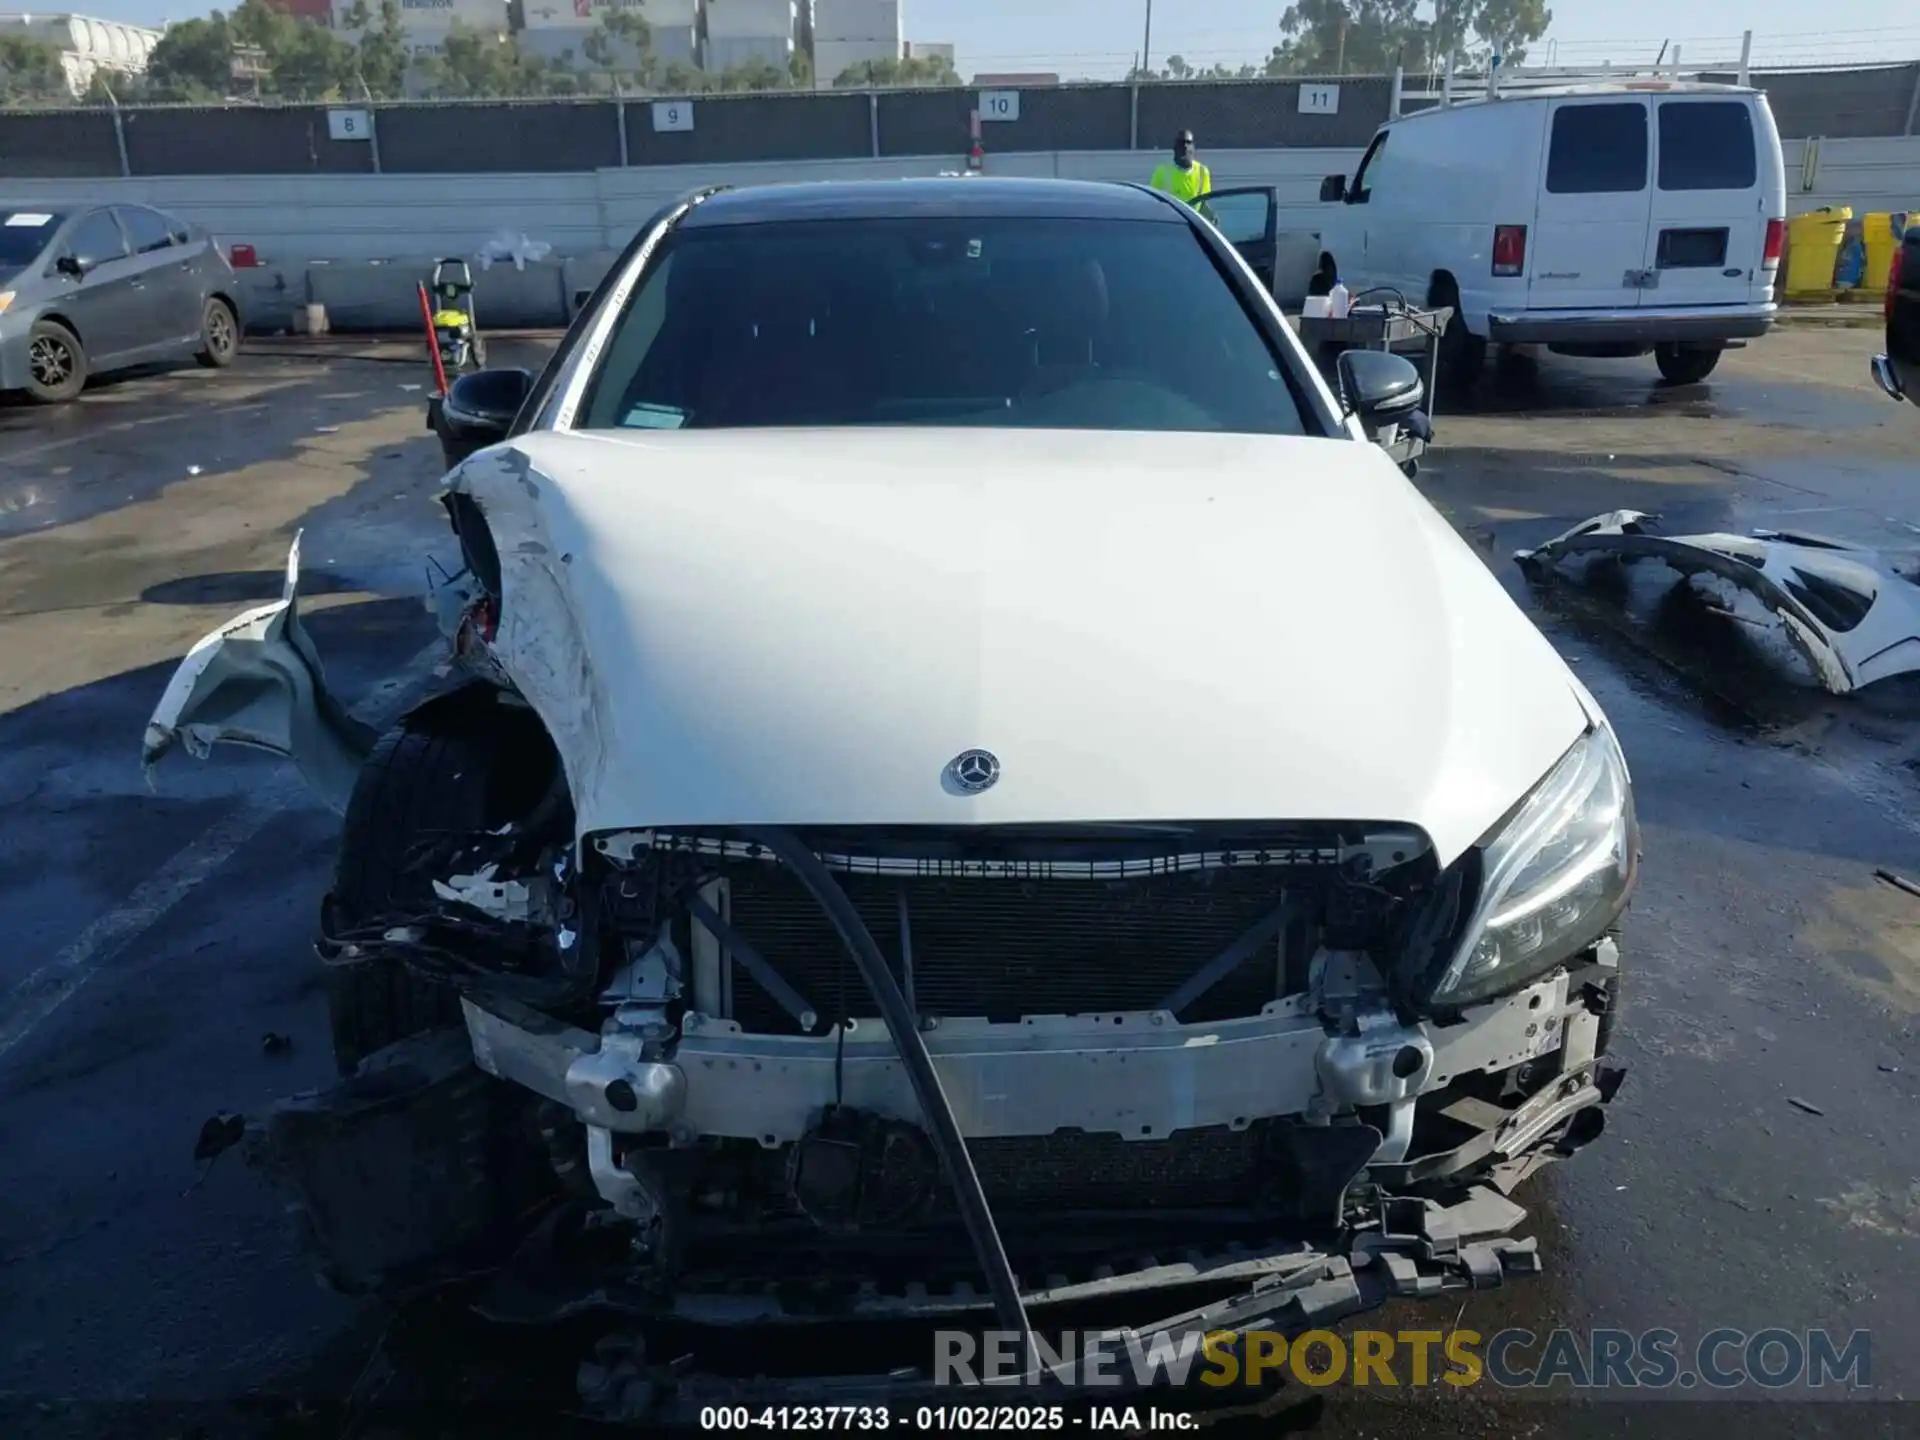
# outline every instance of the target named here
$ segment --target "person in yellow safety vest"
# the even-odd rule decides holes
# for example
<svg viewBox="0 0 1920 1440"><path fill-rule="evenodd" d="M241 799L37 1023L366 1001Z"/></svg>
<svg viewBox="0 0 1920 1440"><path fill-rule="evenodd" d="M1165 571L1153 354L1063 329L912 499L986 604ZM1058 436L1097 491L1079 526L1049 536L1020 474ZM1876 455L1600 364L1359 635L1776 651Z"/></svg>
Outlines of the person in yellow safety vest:
<svg viewBox="0 0 1920 1440"><path fill-rule="evenodd" d="M1211 180L1209 168L1195 159L1195 141L1191 130L1182 130L1175 143L1172 162L1158 165L1150 182L1151 187L1189 204L1211 192Z"/></svg>

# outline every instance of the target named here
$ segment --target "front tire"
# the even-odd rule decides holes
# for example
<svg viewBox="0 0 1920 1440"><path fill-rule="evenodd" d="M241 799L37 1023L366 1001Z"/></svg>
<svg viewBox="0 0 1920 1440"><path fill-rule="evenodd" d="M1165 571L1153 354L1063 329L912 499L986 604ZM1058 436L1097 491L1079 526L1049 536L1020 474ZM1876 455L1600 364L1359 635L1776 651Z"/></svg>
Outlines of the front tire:
<svg viewBox="0 0 1920 1440"><path fill-rule="evenodd" d="M381 737L361 772L344 820L330 903L334 928L349 929L411 910L431 907L431 879L405 873L409 853L426 832L481 829L484 823L485 747L466 734L442 734L402 724ZM334 1053L340 1074L350 1074L367 1055L414 1035L463 1021L457 990L387 957L327 966L326 985Z"/></svg>
<svg viewBox="0 0 1920 1440"><path fill-rule="evenodd" d="M1681 385L1698 383L1709 376L1717 366L1723 352L1720 348L1691 346L1668 343L1655 346L1656 363L1661 374L1668 382Z"/></svg>
<svg viewBox="0 0 1920 1440"><path fill-rule="evenodd" d="M1433 292L1429 303L1434 307L1451 307L1452 312L1439 341L1438 383L1455 390L1469 388L1478 380L1485 366L1488 341L1472 333L1464 320L1457 291L1449 282Z"/></svg>
<svg viewBox="0 0 1920 1440"><path fill-rule="evenodd" d="M39 321L32 326L29 334L27 390L33 401L49 405L66 404L78 398L87 383L89 369L85 350L75 333L56 321Z"/></svg>
<svg viewBox="0 0 1920 1440"><path fill-rule="evenodd" d="M201 348L195 353L197 362L206 368L225 368L233 363L239 351L239 327L237 317L231 305L215 296L209 299L204 308L201 332Z"/></svg>

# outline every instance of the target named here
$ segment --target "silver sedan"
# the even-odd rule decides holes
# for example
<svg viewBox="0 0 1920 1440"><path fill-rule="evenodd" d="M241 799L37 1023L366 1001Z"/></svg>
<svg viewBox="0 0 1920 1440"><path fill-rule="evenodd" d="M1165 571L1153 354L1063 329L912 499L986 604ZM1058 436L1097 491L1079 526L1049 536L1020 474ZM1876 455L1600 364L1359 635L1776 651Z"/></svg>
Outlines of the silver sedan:
<svg viewBox="0 0 1920 1440"><path fill-rule="evenodd" d="M38 401L55 405L76 399L91 377L132 366L193 356L206 366L230 365L239 348L241 323L234 272L219 248L203 230L150 207L138 205L29 205L0 201L0 391L22 390Z"/></svg>

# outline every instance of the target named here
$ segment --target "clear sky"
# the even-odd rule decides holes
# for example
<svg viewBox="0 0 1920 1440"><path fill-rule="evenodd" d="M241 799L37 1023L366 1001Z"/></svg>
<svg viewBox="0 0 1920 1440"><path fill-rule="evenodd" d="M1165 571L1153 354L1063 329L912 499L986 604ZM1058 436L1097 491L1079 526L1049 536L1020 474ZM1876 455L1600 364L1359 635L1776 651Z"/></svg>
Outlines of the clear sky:
<svg viewBox="0 0 1920 1440"><path fill-rule="evenodd" d="M1682 63L1735 60L1743 30L1754 31L1754 61L1763 64L1813 64L1920 58L1920 12L1891 0L1824 0L1817 7L1792 0L1557 0L1547 41L1529 62L1568 64L1653 60L1664 38L1680 46ZM955 42L959 70L1052 70L1071 76L1123 75L1142 44L1146 0L903 0L909 39ZM1153 7L1153 49L1157 62L1174 52L1197 64L1262 60L1274 42L1286 0L1157 0ZM69 0L73 10L146 25L206 12L208 0ZM16 0L0 0L11 8L28 8Z"/></svg>

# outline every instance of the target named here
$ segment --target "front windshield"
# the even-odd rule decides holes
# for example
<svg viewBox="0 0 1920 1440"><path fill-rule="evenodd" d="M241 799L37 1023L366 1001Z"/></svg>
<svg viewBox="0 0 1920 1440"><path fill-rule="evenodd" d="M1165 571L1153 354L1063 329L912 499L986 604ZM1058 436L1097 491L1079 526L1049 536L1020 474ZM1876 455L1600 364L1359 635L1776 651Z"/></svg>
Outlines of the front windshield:
<svg viewBox="0 0 1920 1440"><path fill-rule="evenodd" d="M615 327L577 423L587 429L789 426L923 425L1303 434L1301 406L1280 361L1196 236L1183 223L1001 217L782 221L674 231Z"/></svg>
<svg viewBox="0 0 1920 1440"><path fill-rule="evenodd" d="M27 266L38 256L52 237L64 217L44 210L11 209L0 201L0 268L15 268Z"/></svg>

